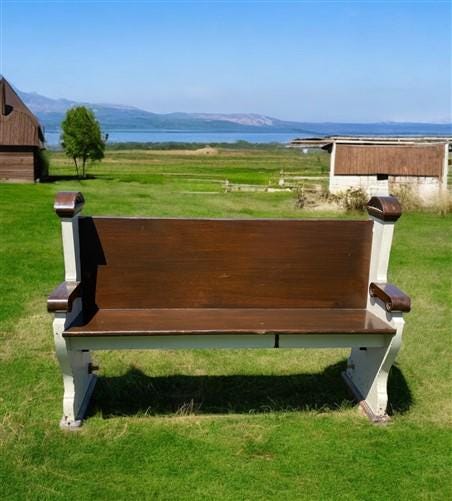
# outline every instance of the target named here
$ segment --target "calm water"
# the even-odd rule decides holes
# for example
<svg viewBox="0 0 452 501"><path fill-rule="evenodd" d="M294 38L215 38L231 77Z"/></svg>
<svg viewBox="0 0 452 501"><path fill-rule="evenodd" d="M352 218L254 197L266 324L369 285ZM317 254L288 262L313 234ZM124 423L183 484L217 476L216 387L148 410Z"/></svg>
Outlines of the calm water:
<svg viewBox="0 0 452 501"><path fill-rule="evenodd" d="M233 143L241 140L253 143L286 143L296 137L301 137L304 135L297 133L231 133L191 132L181 132L149 131L144 130L140 131L109 131L108 143L129 142L176 142L199 143L216 143L220 142L229 143ZM59 132L46 132L47 145L51 146L55 146L59 145Z"/></svg>
<svg viewBox="0 0 452 501"><path fill-rule="evenodd" d="M210 143L233 143L239 141L246 141L252 143L286 143L297 137L306 137L330 135L384 135L403 136L407 135L448 136L452 135L452 124L406 124L402 123L390 124L381 123L377 124L310 124L309 133L297 132L199 132L173 131L147 130L122 130L106 131L109 135L108 143L133 142L153 142ZM46 136L48 146L59 146L59 132L49 131Z"/></svg>

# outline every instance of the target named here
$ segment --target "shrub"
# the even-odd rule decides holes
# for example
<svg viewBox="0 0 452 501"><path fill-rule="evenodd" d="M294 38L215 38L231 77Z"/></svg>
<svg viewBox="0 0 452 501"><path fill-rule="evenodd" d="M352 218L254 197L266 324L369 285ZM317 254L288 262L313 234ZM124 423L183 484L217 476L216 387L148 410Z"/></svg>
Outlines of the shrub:
<svg viewBox="0 0 452 501"><path fill-rule="evenodd" d="M399 201L402 207L402 211L409 211L418 210L422 208L423 206L422 202L409 185L400 184L391 189L391 195L395 196Z"/></svg>
<svg viewBox="0 0 452 501"><path fill-rule="evenodd" d="M39 176L39 180L43 180L47 178L49 174L50 158L49 152L46 150L39 150L38 154Z"/></svg>
<svg viewBox="0 0 452 501"><path fill-rule="evenodd" d="M416 190L409 186L410 185L402 185L395 186L391 191L392 195L398 198L404 212L414 211L435 212L442 216L444 216L452 212L452 198L449 192L446 191L438 193L438 195L430 199L424 200L416 193Z"/></svg>
<svg viewBox="0 0 452 501"><path fill-rule="evenodd" d="M441 216L445 216L452 212L452 198L448 192L445 192L440 195L439 199L438 208L438 212Z"/></svg>
<svg viewBox="0 0 452 501"><path fill-rule="evenodd" d="M304 187L304 185L298 185L295 192L296 196L295 206L300 209L304 208L306 201L306 197Z"/></svg>
<svg viewBox="0 0 452 501"><path fill-rule="evenodd" d="M350 188L344 193L339 196L339 200L347 212L358 211L362 212L365 211L366 207L369 197L365 191L361 188Z"/></svg>

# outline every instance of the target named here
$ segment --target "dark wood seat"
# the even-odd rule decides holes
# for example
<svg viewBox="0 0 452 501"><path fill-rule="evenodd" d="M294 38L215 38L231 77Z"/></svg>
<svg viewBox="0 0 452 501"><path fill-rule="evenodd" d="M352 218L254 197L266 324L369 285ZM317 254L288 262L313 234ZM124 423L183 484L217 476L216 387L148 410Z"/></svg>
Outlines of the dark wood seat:
<svg viewBox="0 0 452 501"><path fill-rule="evenodd" d="M133 309L99 310L88 322L81 325L72 325L63 333L64 337L94 336L153 335L225 334L325 334L336 333L359 334L395 334L394 329L371 313L362 309L263 309L250 308L242 309L235 308L183 309Z"/></svg>

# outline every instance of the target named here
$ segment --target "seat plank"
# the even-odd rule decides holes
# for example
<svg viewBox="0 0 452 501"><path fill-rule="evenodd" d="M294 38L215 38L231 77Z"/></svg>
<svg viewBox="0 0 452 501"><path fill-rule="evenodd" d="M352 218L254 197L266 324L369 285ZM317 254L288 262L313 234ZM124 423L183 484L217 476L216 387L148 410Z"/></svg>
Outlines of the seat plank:
<svg viewBox="0 0 452 501"><path fill-rule="evenodd" d="M100 310L84 325L73 325L64 332L64 337L92 336L133 336L210 334L326 334L337 333L358 334L363 333L394 334L395 330L389 325L364 309L256 309L252 308L190 309L171 308L169 309L136 309Z"/></svg>

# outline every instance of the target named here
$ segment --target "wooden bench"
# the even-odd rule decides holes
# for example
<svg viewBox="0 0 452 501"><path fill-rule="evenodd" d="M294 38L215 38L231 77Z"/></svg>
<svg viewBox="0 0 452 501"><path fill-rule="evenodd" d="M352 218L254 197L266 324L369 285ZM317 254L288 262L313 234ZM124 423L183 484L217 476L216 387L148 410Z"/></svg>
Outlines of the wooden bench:
<svg viewBox="0 0 452 501"><path fill-rule="evenodd" d="M84 200L81 193L63 192L56 196L55 211L61 219L66 280L48 297L48 310L55 313L53 327L57 355L64 379L63 417L60 426L70 428L80 426L95 383L90 351L122 349L233 348L305 348L352 347L344 378L367 413L374 420L386 419L388 373L400 348L404 321L401 314L410 310L410 299L396 287L387 283L387 271L394 224L401 214L399 202L393 197L373 197L368 204L369 220L290 220L256 219L252 220L90 217L80 215Z"/></svg>

